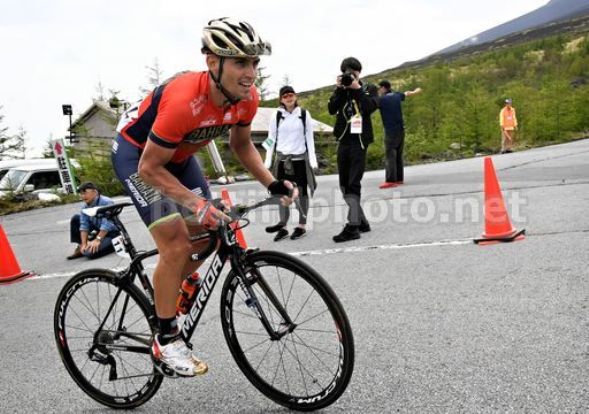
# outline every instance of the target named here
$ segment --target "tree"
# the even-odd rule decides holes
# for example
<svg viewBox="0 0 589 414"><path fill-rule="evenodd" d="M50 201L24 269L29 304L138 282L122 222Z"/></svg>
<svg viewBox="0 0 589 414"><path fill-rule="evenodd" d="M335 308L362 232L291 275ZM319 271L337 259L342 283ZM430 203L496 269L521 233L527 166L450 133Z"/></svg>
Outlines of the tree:
<svg viewBox="0 0 589 414"><path fill-rule="evenodd" d="M476 81L470 84L462 100L464 142L471 149L474 154L478 153L483 148L483 141L489 140L491 133L489 129L492 125L491 119L495 119L497 111L496 112L491 98L483 86Z"/></svg>
<svg viewBox="0 0 589 414"><path fill-rule="evenodd" d="M288 85L292 86L291 83L291 79L288 74L284 74L282 81L282 86L284 86Z"/></svg>
<svg viewBox="0 0 589 414"><path fill-rule="evenodd" d="M14 158L20 159L24 159L26 156L26 150L27 132L25 128L21 125L18 130L17 134L12 137Z"/></svg>
<svg viewBox="0 0 589 414"><path fill-rule="evenodd" d="M18 135L8 135L8 127L2 127L2 122L4 117L0 112L0 160L5 159L15 159L24 158L25 154L25 149L24 140L27 133L21 125ZM0 110L3 108L0 105Z"/></svg>
<svg viewBox="0 0 589 414"><path fill-rule="evenodd" d="M7 132L9 128L5 127L2 127L2 123L4 118L4 116L0 111L0 161L1 160L5 158L4 149L5 144L10 140L10 137ZM1 106L0 105L0 110L1 111L3 107Z"/></svg>
<svg viewBox="0 0 589 414"><path fill-rule="evenodd" d="M45 146L42 151L42 157L46 159L50 158L54 158L53 146L52 142L54 139L53 134L49 134L51 135L47 138Z"/></svg>
<svg viewBox="0 0 589 414"><path fill-rule="evenodd" d="M265 85L266 80L270 78L270 75L263 75L262 71L266 69L265 67L258 67L257 72L257 77L255 81L255 85L258 90L260 97L261 100L265 100L269 92L266 86Z"/></svg>
<svg viewBox="0 0 589 414"><path fill-rule="evenodd" d="M98 83L95 88L97 95L96 100L99 101L105 101L105 94L104 92L105 88L102 82L99 79Z"/></svg>
<svg viewBox="0 0 589 414"><path fill-rule="evenodd" d="M147 69L147 87L140 86L139 91L140 89L141 96L143 97L147 95L156 87L162 83L163 79L163 72L160 66L157 56L154 60L152 67L148 65L144 67Z"/></svg>

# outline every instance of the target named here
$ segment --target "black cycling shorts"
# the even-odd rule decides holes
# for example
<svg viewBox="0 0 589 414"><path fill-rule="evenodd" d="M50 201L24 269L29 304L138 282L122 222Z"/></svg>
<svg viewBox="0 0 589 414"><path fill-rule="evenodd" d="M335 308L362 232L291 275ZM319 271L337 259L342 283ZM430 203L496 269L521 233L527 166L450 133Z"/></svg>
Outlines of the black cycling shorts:
<svg viewBox="0 0 589 414"><path fill-rule="evenodd" d="M125 140L122 136L118 135L113 144L111 157L115 172L134 204L144 222L150 230L155 226L161 223L166 222L181 216L185 218L190 216L194 213L169 198L163 195L156 189L144 182L138 175L138 165L142 150ZM191 157L180 163L169 163L164 167L186 187L199 196L210 200L211 196L208 184L195 158Z"/></svg>

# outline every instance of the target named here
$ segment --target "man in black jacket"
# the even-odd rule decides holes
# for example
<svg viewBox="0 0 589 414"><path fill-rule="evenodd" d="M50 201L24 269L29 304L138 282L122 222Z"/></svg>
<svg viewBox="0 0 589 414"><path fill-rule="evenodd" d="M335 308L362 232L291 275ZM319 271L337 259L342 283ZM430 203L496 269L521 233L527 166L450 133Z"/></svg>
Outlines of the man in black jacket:
<svg viewBox="0 0 589 414"><path fill-rule="evenodd" d="M339 176L339 182L343 197L349 208L347 217L348 221L341 233L333 237L334 242L342 242L360 238L360 232L370 232L370 226L365 216L360 203L361 195L361 182L365 167L366 153L368 145L373 141L373 130L371 120L371 115L377 108L377 101L375 97L368 93L360 80L361 64L356 58L348 57L341 62L341 75L337 77L335 89L329 100L328 107L329 113L336 116L336 122L334 128L334 134L338 143L337 161Z"/></svg>

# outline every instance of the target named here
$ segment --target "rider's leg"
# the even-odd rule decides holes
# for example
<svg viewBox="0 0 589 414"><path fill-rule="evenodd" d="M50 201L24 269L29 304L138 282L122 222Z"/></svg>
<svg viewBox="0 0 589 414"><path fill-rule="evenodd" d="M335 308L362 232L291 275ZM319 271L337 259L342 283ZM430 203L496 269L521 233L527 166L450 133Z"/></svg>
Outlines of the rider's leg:
<svg viewBox="0 0 589 414"><path fill-rule="evenodd" d="M207 365L193 356L182 339L177 335L176 316L176 302L179 290L192 249L188 227L182 218L178 215L177 217L154 226L150 230L159 251L159 259L154 272L154 290L156 313L160 323L160 329L166 329L154 341L154 356L164 362L180 375L189 376L197 375L206 373L208 369Z"/></svg>
<svg viewBox="0 0 589 414"><path fill-rule="evenodd" d="M182 273L183 277L190 275L198 269L204 261L203 260L195 261L190 260L190 257L188 256L183 269ZM203 226L199 225L191 224L191 219L186 219L185 222L190 236L196 236L207 232ZM204 239L192 242L191 243L191 249L190 254L202 252L208 245L210 239Z"/></svg>
<svg viewBox="0 0 589 414"><path fill-rule="evenodd" d="M188 229L182 218L178 215L177 217L171 220L157 225L150 229L151 233L159 252L159 259L156 266L153 277L154 283L156 313L159 318L172 318L176 316L176 300L182 279L185 274L183 273L186 262L192 250L189 235Z"/></svg>

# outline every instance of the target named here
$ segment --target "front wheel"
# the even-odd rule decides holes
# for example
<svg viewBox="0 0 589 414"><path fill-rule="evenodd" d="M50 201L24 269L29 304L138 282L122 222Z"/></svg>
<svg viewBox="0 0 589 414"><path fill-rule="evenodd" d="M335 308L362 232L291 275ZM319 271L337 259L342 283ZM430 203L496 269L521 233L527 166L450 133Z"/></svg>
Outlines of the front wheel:
<svg viewBox="0 0 589 414"><path fill-rule="evenodd" d="M230 350L237 364L251 383L266 396L281 405L295 410L308 411L323 408L335 402L345 390L351 378L354 364L354 344L352 331L344 309L333 291L319 274L303 262L286 254L269 251L253 253L246 259L248 264L244 270L246 281L254 295L250 297L247 289L233 269L224 283L221 303L222 327ZM261 319L266 319L268 323L265 327Z"/></svg>

